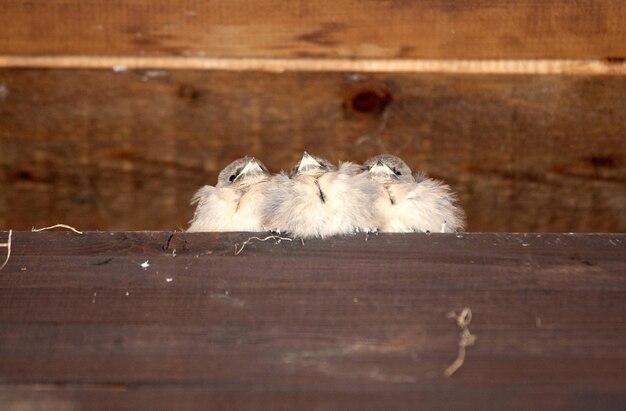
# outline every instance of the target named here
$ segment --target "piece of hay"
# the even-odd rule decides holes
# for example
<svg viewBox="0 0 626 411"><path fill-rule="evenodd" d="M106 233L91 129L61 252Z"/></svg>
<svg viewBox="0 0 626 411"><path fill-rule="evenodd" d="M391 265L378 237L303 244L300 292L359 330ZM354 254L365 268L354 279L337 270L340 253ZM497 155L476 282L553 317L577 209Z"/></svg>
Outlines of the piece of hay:
<svg viewBox="0 0 626 411"><path fill-rule="evenodd" d="M3 247L7 248L7 253L6 257L4 261L0 267L0 270L4 269L9 260L11 251L12 235L12 230L9 230L8 238L6 243L0 243L0 247Z"/></svg>
<svg viewBox="0 0 626 411"><path fill-rule="evenodd" d="M62 224L55 224L55 225L38 229L32 228L32 232L39 232L47 230L49 230L57 228L65 228L70 230L78 234L83 234L83 232L79 231L72 227L68 225Z"/></svg>
<svg viewBox="0 0 626 411"><path fill-rule="evenodd" d="M469 307L465 307L458 316L454 311L447 314L447 318L454 319L461 330L459 337L458 350L457 358L454 361L445 371L445 375L449 377L457 371L464 363L466 352L466 347L473 346L477 339L477 336L473 334L469 331L468 327L472 319L472 313Z"/></svg>
<svg viewBox="0 0 626 411"><path fill-rule="evenodd" d="M264 238L255 237L251 237L242 243L240 248L238 248L239 244L235 243L235 255L239 255L243 250L247 244L254 240L262 242L268 241L268 240L272 239L276 240L277 244L284 240L285 241L293 241L293 239L288 237L283 237L276 235L271 235Z"/></svg>

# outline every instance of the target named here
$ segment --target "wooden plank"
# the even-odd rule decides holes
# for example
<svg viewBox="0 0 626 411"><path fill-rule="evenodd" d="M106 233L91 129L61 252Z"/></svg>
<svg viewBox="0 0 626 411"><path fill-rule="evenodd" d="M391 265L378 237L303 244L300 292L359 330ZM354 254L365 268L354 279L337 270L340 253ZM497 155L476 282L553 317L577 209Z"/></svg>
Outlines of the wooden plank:
<svg viewBox="0 0 626 411"><path fill-rule="evenodd" d="M357 408L428 409L526 409L531 405L546 409L621 409L626 398L626 278L624 270L626 235L495 234L365 235L306 241L252 242L237 256L233 248L251 236L246 233L86 232L83 236L69 232L13 232L11 260L0 274L0 407L36 409L45 405L50 409L202 409L226 406L231 409ZM468 348L465 364L450 378L442 373L456 355L459 329L445 314L466 307L472 308L471 332L479 336L475 346ZM0 232L2 242L8 233Z"/></svg>
<svg viewBox="0 0 626 411"><path fill-rule="evenodd" d="M384 73L359 73L188 71L139 70L127 71L0 69L0 228L27 229L63 222L81 229L163 229L184 228L193 211L187 202L199 186L215 182L217 172L232 159L247 154L259 157L273 171L291 168L305 148L329 159L361 161L382 152L392 152L404 158L414 170L422 170L449 183L458 194L468 217L469 231L626 231L626 76L487 75Z"/></svg>
<svg viewBox="0 0 626 411"><path fill-rule="evenodd" d="M152 0L119 1L97 0L85 1L71 0L34 1L20 0L1 3L0 8L0 54L20 55L159 56L282 57L415 58L537 58L624 57L626 40L626 8L623 3L609 0L588 0L573 2L567 0L500 2L485 1L460 3L445 0L368 2L353 0L297 0L279 5L265 1L232 0L211 2Z"/></svg>

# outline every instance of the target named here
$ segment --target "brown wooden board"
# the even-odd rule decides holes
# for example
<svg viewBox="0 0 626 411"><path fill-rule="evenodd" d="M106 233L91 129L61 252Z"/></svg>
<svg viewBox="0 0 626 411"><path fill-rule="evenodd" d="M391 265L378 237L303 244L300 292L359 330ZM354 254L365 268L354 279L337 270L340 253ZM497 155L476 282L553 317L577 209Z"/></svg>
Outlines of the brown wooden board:
<svg viewBox="0 0 626 411"><path fill-rule="evenodd" d="M413 74L407 73L321 73L301 72L275 73L219 71L133 71L2 69L0 77L0 228L26 229L65 222L81 229L137 230L186 228L193 211L188 202L195 190L205 184L214 184L219 170L235 158L248 154L259 157L273 171L292 168L305 149L334 161L361 161L386 151L402 156L415 171L422 170L451 184L468 216L468 231L626 231L626 76Z"/></svg>
<svg viewBox="0 0 626 411"><path fill-rule="evenodd" d="M626 400L626 234L581 235L551 234L452 234L364 235L305 241L251 241L238 256L234 244L242 244L252 233L90 232L80 235L70 232L13 232L11 258L0 274L0 409L164 409L376 409L619 410ZM456 356L460 329L446 315L469 306L474 316L468 328L479 339L467 349L465 362L452 377L443 375ZM8 232L0 232L0 242L6 241Z"/></svg>
<svg viewBox="0 0 626 411"><path fill-rule="evenodd" d="M301 0L284 2L225 0L208 2L156 0L112 1L108 0L53 0L43 1L16 0L0 2L0 54L21 55L91 55L263 57L457 58L608 58L623 58L626 54L626 7L622 1L606 0L569 1L565 0L540 1L526 0L513 2L428 0L416 1Z"/></svg>

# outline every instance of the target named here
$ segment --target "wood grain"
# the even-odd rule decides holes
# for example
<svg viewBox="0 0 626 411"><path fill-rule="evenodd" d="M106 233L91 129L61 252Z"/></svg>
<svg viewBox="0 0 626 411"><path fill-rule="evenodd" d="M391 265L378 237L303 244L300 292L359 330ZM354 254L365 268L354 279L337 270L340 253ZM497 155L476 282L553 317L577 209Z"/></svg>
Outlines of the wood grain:
<svg viewBox="0 0 626 411"><path fill-rule="evenodd" d="M114 229L129 230L185 228L193 210L187 203L198 186L215 183L217 172L233 159L247 154L257 156L273 171L291 168L305 149L333 160L361 161L385 151L402 156L414 170L422 170L447 182L458 192L471 231L626 231L626 76L484 75L405 73L354 73L190 71L138 70L134 71L2 69L0 77L0 227L18 229L46 226L61 222L83 229Z"/></svg>
<svg viewBox="0 0 626 411"><path fill-rule="evenodd" d="M445 0L416 1L300 0L278 4L266 1L228 0L206 2L154 0L117 1L101 0L55 0L41 1L17 0L0 3L0 54L15 55L154 56L280 57L435 58L623 58L626 54L626 8L622 1L602 0L585 0L573 2L568 0L499 2L488 1L456 2Z"/></svg>
<svg viewBox="0 0 626 411"><path fill-rule="evenodd" d="M510 74L621 75L626 74L626 61L620 58L598 59L406 59L338 58L247 58L179 57L67 56L28 56L0 55L0 68L107 69L119 72L131 70L218 70L241 71L264 71L282 73L288 71L313 72L419 73L466 74Z"/></svg>
<svg viewBox="0 0 626 411"><path fill-rule="evenodd" d="M626 398L626 278L624 270L626 234L583 235L532 234L392 235L342 237L305 242L251 242L240 255L234 256L234 245L250 237L247 233L90 232L80 235L69 232L14 232L12 257L0 276L0 406L4 409L142 409L295 409L415 409L482 409L515 410L536 406L546 410L575 409L621 409ZM449 378L442 373L455 357L459 329L445 315L469 306L475 314L469 329L479 337L458 373Z"/></svg>

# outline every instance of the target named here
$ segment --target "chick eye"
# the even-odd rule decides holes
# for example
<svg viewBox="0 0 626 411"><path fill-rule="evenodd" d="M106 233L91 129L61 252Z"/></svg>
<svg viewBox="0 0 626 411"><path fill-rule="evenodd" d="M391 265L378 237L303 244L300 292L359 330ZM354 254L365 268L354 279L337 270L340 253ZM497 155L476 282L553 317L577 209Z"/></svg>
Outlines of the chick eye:
<svg viewBox="0 0 626 411"><path fill-rule="evenodd" d="M232 182L236 179L236 175L232 175L229 177L229 181Z"/></svg>
<svg viewBox="0 0 626 411"><path fill-rule="evenodd" d="M394 170L395 175L399 176L403 174L399 171L395 170Z"/></svg>

